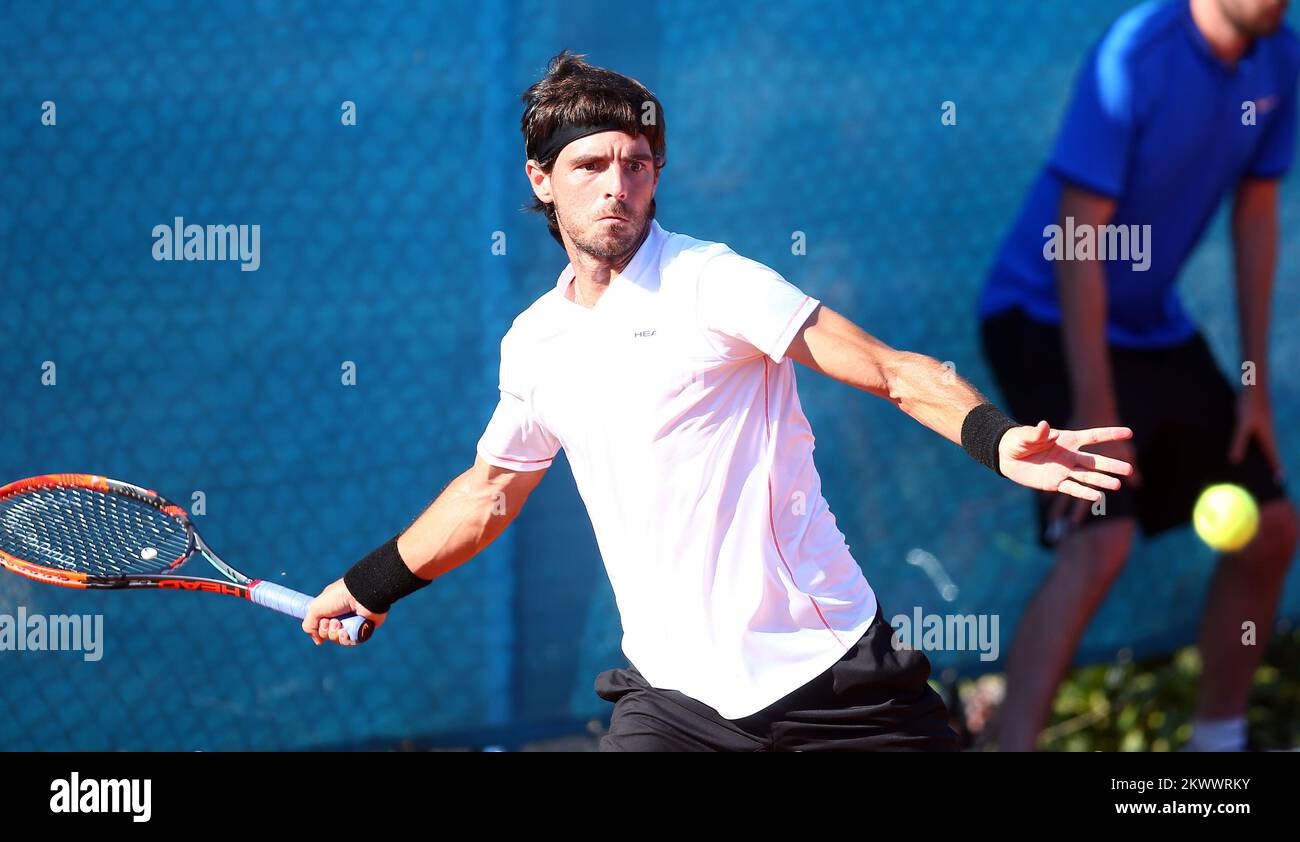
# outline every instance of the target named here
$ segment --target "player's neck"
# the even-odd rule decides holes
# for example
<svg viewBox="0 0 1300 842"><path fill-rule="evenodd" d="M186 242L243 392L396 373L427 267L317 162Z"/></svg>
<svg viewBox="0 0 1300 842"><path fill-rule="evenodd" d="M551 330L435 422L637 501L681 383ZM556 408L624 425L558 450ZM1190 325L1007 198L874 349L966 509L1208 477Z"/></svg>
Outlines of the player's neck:
<svg viewBox="0 0 1300 842"><path fill-rule="evenodd" d="M1230 20L1225 16L1217 0L1190 0L1193 21L1219 59L1229 64L1235 64L1250 47L1253 39L1244 33Z"/></svg>
<svg viewBox="0 0 1300 842"><path fill-rule="evenodd" d="M572 289L566 296L581 306L592 308L606 292L613 277L622 272L632 260L649 234L650 227L648 223L636 244L624 255L618 258L608 259L592 255L577 248L571 243L565 243L575 275Z"/></svg>

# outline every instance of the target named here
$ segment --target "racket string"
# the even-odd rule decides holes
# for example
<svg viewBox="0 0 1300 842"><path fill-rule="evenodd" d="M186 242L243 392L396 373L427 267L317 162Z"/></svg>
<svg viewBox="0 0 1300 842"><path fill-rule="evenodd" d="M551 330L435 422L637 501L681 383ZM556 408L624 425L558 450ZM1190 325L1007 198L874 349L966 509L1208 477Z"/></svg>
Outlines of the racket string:
<svg viewBox="0 0 1300 842"><path fill-rule="evenodd" d="M182 523L150 503L113 493L74 486L47 486L27 491L0 502L0 549L26 561L59 570L80 572L96 576L161 573L189 550L189 534ZM157 552L151 559L140 556L147 547Z"/></svg>

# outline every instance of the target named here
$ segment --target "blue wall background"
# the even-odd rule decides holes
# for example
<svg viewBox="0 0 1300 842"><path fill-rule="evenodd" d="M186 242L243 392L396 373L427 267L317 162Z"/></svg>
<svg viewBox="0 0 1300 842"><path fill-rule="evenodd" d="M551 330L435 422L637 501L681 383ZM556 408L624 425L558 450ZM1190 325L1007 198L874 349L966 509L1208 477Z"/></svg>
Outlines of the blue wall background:
<svg viewBox="0 0 1300 842"><path fill-rule="evenodd" d="M208 502L198 527L218 553L244 571L313 593L406 524L473 458L473 447L495 404L498 342L514 316L551 285L566 260L526 204L518 97L564 46L643 81L663 100L670 145L658 203L665 228L732 244L896 346L929 353L995 394L977 351L973 301L992 254L1053 138L1078 61L1127 2L700 3L673 0L614 10L600 2L429 2L6 3L0 6L0 251L2 255L0 481L61 470L99 473L149 486L185 504L200 489ZM403 739L508 742L610 713L591 689L596 671L622 664L618 616L582 505L561 459L514 526L487 552L401 605L365 649L314 648L294 624L267 612L202 596L64 591L0 574L0 613L103 613L105 657L89 664L77 653L0 653L0 746L15 749L270 749L391 744ZM999 613L1004 657L1017 616L1051 561L1032 541L1028 492L999 480L886 403L801 370L801 398L815 428L827 499L886 609ZM1141 546L1087 635L1079 661L1164 652L1192 640L1214 557L1186 531ZM1289 472L1300 470L1299 242L1284 237L1274 310L1275 406ZM1221 217L1182 281L1187 299L1227 368L1238 357L1230 254ZM244 273L234 263L153 261L151 230L178 215L198 224L260 224L261 270ZM931 552L960 588L950 603L907 554ZM988 668L971 654L933 654L936 669L969 674ZM1300 187L1285 184L1282 231L1298 230ZM1300 619L1300 584L1291 576L1284 614ZM957 103L958 125L940 125L942 101ZM57 103L57 127L39 124L44 100ZM356 102L357 126L339 124L342 101ZM807 233L807 255L790 254L794 230ZM57 364L57 386L41 385L43 362ZM356 386L340 384L342 362L356 363ZM506 255L490 251L496 231L506 234Z"/></svg>

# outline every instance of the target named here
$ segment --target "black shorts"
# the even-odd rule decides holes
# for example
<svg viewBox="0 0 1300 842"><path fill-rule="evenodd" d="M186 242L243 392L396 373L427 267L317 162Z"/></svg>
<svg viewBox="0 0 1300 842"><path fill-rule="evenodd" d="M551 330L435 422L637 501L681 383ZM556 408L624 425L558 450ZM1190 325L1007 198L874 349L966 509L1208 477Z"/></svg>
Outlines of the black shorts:
<svg viewBox="0 0 1300 842"><path fill-rule="evenodd" d="M1235 422L1236 393L1218 367L1204 338L1198 333L1184 343L1166 348L1142 350L1109 347L1109 353L1120 423L1131 428L1138 469L1144 481L1138 489L1126 483L1118 491L1105 491L1105 517L1135 517L1144 535L1153 536L1188 523L1197 497L1210 483L1231 482L1246 488L1260 504L1287 496L1257 441L1251 440L1243 462L1233 466L1227 459ZM1071 418L1069 375L1059 326L1039 322L1014 309L984 320L981 325L982 348L1011 414L1024 425L1045 419L1054 427L1064 427ZM1051 548L1059 536L1049 534L1048 509L1059 494L1035 492L1040 544ZM1081 527L1103 522L1103 518L1089 512Z"/></svg>
<svg viewBox="0 0 1300 842"><path fill-rule="evenodd" d="M634 666L600 672L594 685L598 696L615 704L609 732L600 740L600 751L956 751L959 739L948 723L948 710L940 697L927 683L931 664L922 652L909 650L895 651L891 644L893 632L880 610L865 634L837 663L811 681L756 714L733 720L724 719L716 710L678 691L652 688Z"/></svg>

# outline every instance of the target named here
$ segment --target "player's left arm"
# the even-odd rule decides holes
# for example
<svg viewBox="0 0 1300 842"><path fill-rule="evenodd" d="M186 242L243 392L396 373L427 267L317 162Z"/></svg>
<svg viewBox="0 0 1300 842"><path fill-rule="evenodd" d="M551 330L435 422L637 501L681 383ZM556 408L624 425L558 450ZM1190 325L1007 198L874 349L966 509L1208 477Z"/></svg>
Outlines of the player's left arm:
<svg viewBox="0 0 1300 842"><path fill-rule="evenodd" d="M1240 182L1233 204L1231 225L1232 229L1242 360L1242 387L1238 393L1236 425L1230 446L1229 459L1235 463L1244 458L1250 438L1255 437L1276 474L1281 474L1281 461L1276 442L1269 390L1268 337L1278 244L1278 180L1274 178L1248 178Z"/></svg>
<svg viewBox="0 0 1300 842"><path fill-rule="evenodd" d="M888 400L917 421L955 443L962 444L963 425L972 409L988 401L951 366L922 354L894 349L826 306L818 306L792 341L785 354L814 370ZM1035 426L1016 426L1007 431L998 442L998 470L1006 477L1027 487L1060 492L1091 501L1101 498L1098 489L1119 489L1120 481L1114 476L1130 476L1133 467L1127 462L1081 451L1084 446L1131 437L1131 430L1125 427L1107 427L1076 431L1052 429L1044 419Z"/></svg>

